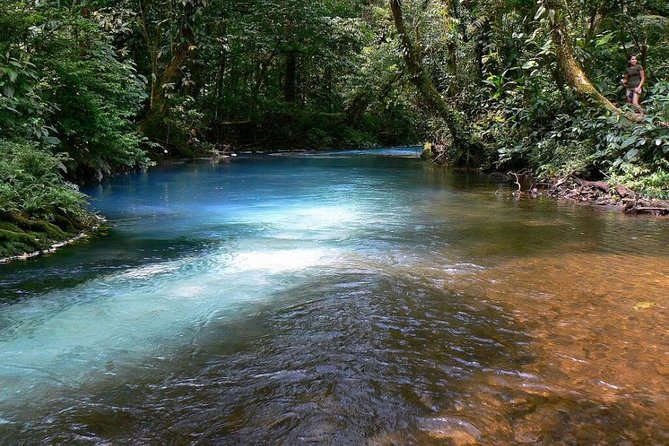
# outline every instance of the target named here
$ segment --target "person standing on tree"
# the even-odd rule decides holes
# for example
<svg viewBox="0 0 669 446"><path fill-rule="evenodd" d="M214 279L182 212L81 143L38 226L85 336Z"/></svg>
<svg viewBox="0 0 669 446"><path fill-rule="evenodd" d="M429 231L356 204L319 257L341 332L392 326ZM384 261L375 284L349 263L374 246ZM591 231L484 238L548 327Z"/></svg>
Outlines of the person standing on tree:
<svg viewBox="0 0 669 446"><path fill-rule="evenodd" d="M622 83L626 88L626 94L628 102L633 105L636 109L640 111L642 110L639 104L639 100L643 85L645 82L645 72L642 66L638 62L636 55L632 55L629 61L629 65L626 70Z"/></svg>

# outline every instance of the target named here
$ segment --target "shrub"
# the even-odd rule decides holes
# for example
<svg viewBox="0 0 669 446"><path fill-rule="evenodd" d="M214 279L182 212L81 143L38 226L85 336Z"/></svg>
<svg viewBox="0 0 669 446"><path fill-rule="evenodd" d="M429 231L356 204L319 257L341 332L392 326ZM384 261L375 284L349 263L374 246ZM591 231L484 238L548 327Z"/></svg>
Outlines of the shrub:
<svg viewBox="0 0 669 446"><path fill-rule="evenodd" d="M76 186L67 182L63 179L62 174L67 157L61 154L53 155L43 148L35 143L18 143L0 139L0 213L6 217L14 215L28 215L49 221L57 221L57 217L64 217L76 224L83 225L92 216L86 209L87 202L85 195L78 191Z"/></svg>

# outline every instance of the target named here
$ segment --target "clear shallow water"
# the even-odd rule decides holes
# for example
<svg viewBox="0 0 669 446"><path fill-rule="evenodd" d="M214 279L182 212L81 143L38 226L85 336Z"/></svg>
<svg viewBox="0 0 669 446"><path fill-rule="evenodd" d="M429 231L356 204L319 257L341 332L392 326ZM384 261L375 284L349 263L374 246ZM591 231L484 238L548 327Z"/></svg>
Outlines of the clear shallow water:
<svg viewBox="0 0 669 446"><path fill-rule="evenodd" d="M241 157L229 164L201 162L159 167L146 174L120 177L92 191L93 206L110 219L109 233L43 258L0 266L0 444L501 444L669 444L669 226L666 219L635 218L548 200L513 199L510 188L482 176L446 173L411 158L416 149L327 154Z"/></svg>

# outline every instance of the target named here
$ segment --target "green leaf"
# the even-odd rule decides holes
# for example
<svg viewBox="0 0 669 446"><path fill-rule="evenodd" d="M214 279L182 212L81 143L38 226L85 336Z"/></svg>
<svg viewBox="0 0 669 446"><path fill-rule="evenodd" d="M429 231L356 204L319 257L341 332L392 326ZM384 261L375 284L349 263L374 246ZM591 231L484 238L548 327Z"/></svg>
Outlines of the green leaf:
<svg viewBox="0 0 669 446"><path fill-rule="evenodd" d="M598 48L602 46L607 45L612 40L615 35L614 33L608 33L601 37L596 40L595 47Z"/></svg>
<svg viewBox="0 0 669 446"><path fill-rule="evenodd" d="M620 147L622 149L623 149L629 146L635 142L636 140L637 142L637 137L635 136L631 136L626 139L623 142Z"/></svg>
<svg viewBox="0 0 669 446"><path fill-rule="evenodd" d="M12 86L8 85L5 85L3 89L3 94L9 98L11 98L14 96L15 90Z"/></svg>
<svg viewBox="0 0 669 446"><path fill-rule="evenodd" d="M631 161L636 158L639 153L639 150L635 148L632 149L631 149L625 154L625 158L630 161Z"/></svg>
<svg viewBox="0 0 669 446"><path fill-rule="evenodd" d="M51 136L47 136L43 138L44 143L47 144L52 145L56 145L60 143L60 139L56 137Z"/></svg>

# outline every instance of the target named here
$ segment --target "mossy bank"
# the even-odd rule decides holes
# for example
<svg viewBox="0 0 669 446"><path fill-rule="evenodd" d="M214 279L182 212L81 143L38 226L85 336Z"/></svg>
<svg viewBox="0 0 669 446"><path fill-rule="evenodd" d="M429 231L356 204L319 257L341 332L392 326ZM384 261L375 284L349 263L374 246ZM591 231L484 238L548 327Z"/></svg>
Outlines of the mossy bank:
<svg viewBox="0 0 669 446"><path fill-rule="evenodd" d="M43 219L31 218L24 215L16 215L5 214L0 216L0 263L5 263L10 261L39 255L50 251L58 247L81 238L97 230L104 220L98 216L92 215L83 220L75 220L60 216L55 217L52 222Z"/></svg>

